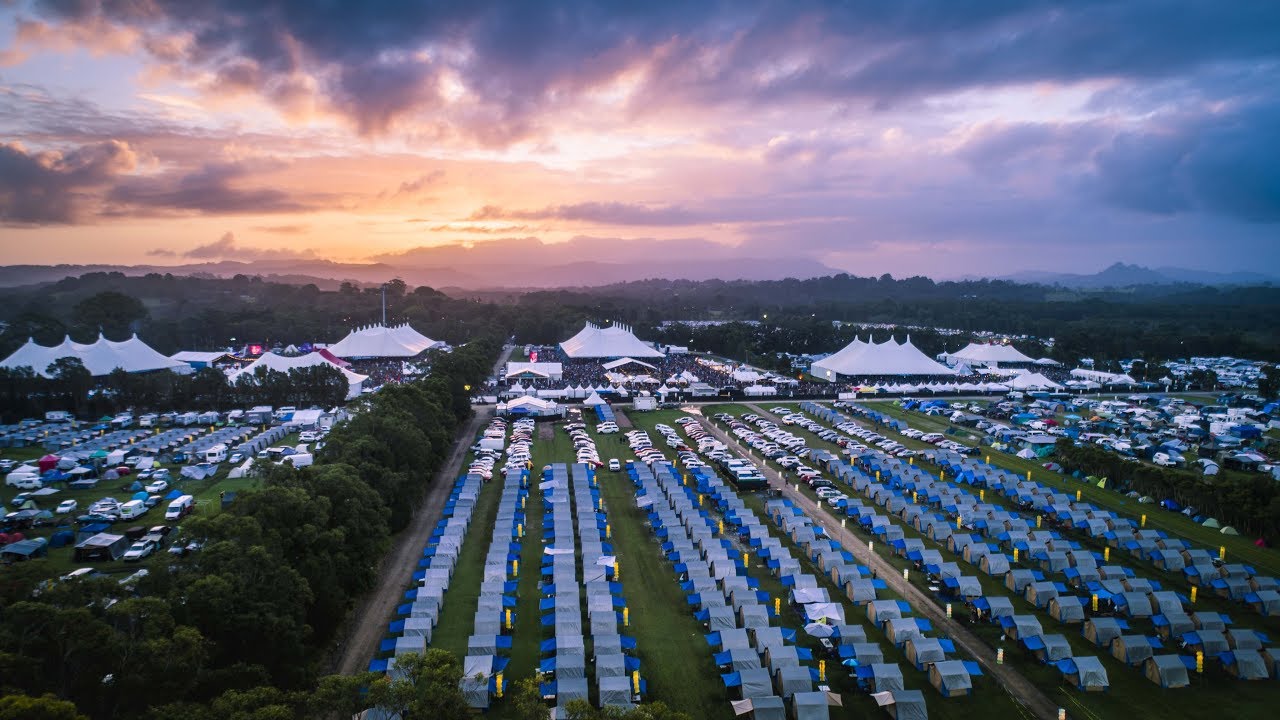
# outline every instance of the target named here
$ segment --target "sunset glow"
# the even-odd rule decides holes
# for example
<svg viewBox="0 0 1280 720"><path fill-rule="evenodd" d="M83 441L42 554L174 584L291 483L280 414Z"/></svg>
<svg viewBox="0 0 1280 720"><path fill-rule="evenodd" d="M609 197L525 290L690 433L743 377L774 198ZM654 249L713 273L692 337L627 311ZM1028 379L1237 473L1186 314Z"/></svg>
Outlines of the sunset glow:
<svg viewBox="0 0 1280 720"><path fill-rule="evenodd" d="M1280 4L1207 2L1041 3L894 2L572 3L303 2L21 1L0 4L0 224L5 264L100 263L171 265L234 259L318 258L360 263L433 256L422 248L536 238L584 261L660 252L711 260L725 253L754 258L797 257L860 274L995 275L1033 268L1093 271L1117 261L1236 270L1280 265L1280 101Z"/></svg>

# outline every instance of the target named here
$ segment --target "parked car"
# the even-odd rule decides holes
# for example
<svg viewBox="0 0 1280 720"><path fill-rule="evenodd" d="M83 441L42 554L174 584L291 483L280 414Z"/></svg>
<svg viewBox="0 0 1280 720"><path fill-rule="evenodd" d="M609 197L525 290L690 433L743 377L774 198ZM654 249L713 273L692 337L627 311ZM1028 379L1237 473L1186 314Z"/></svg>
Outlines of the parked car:
<svg viewBox="0 0 1280 720"><path fill-rule="evenodd" d="M609 460L609 467L610 471L617 472L621 470L621 464L620 459L614 458Z"/></svg>
<svg viewBox="0 0 1280 720"><path fill-rule="evenodd" d="M132 544L129 549L125 552L122 559L127 562L138 562L154 553L156 549L156 543L150 540L144 539Z"/></svg>
<svg viewBox="0 0 1280 720"><path fill-rule="evenodd" d="M162 480L154 480L143 488L148 494L157 494L165 492L169 486L166 480L160 479Z"/></svg>
<svg viewBox="0 0 1280 720"><path fill-rule="evenodd" d="M57 507L55 511L56 514L65 514L70 513L76 510L78 506L78 502L72 498L61 502Z"/></svg>

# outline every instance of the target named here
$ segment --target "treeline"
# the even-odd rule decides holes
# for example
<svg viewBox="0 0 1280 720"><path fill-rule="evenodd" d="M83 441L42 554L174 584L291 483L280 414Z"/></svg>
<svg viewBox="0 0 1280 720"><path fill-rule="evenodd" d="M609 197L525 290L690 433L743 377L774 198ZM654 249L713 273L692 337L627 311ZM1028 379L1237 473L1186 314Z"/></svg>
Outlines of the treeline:
<svg viewBox="0 0 1280 720"><path fill-rule="evenodd" d="M373 586L378 563L394 532L404 527L434 474L443 466L456 429L470 417L469 390L486 376L497 352L496 343L482 339L438 359L429 378L386 389L358 403L352 419L334 429L315 466L303 469L273 468L259 490L243 493L223 513L186 520L182 535L206 542L201 550L139 580L133 593L113 580L39 584L45 571L42 561L30 561L4 574L0 587L0 687L5 693L37 697L48 694L74 702L83 714L96 718L313 718L341 709L349 716L376 701L412 707L431 707L457 659L429 654L409 678L397 685L370 676L317 678L317 671L356 598Z"/></svg>
<svg viewBox="0 0 1280 720"><path fill-rule="evenodd" d="M1126 461L1115 453L1093 446L1077 446L1068 439L1060 439L1057 444L1054 459L1069 471L1079 471L1083 474L1109 478L1110 488L1123 492L1134 491L1158 500L1172 499L1182 505L1196 508L1200 514L1218 519L1224 527L1230 524L1243 534L1266 537L1269 542L1280 536L1280 485L1267 474L1223 471L1212 477L1195 472Z"/></svg>
<svg viewBox="0 0 1280 720"><path fill-rule="evenodd" d="M387 318L391 323L408 321L426 335L456 344L477 336L514 337L520 343L554 344L580 330L583 320L622 321L634 325L642 338L657 339L655 328L666 320L756 321L781 331L726 339L703 327L673 343L709 350L740 347L736 356L770 354L778 345L790 352L833 352L847 339L833 324L891 324L954 329L967 333L986 331L1057 339L1044 353L1069 364L1084 356L1106 361L1138 357L1150 360L1224 354L1271 361L1280 356L1280 287L1147 286L1122 290L1073 290L1000 281L935 282L927 278L864 278L844 274L821 278L773 281L685 281L651 280L600 287L542 291L470 291L451 297L428 287L409 288L396 279L387 284ZM261 343L335 342L354 326L376 322L381 318L381 295L377 288L361 289L347 282L334 292L311 285L287 285L244 276L227 279L94 273L39 287L0 289L0 356L12 351L29 337L46 344L58 343L68 334L78 341L93 340L99 331L120 338L134 331L162 352ZM922 332L912 332L913 341L928 352L934 351ZM964 336L953 336L936 349L955 349Z"/></svg>
<svg viewBox="0 0 1280 720"><path fill-rule="evenodd" d="M277 407L282 405L332 407L344 402L350 385L340 370L330 364L282 371L261 368L250 374L242 375L234 385L221 370L206 367L186 376L171 372L129 373L119 369L106 376L94 379L77 358L63 358L52 366L49 378L36 374L28 368L0 368L0 422L13 422L25 418L41 418L49 410L69 410L80 418L95 418L129 409L144 411L226 410L262 405Z"/></svg>

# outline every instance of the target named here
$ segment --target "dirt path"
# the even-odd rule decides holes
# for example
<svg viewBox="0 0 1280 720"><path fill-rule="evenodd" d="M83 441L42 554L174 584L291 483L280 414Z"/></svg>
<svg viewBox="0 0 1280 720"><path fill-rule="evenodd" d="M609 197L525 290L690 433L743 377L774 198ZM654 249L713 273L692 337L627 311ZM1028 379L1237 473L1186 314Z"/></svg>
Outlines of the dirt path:
<svg viewBox="0 0 1280 720"><path fill-rule="evenodd" d="M392 546L379 565L377 585L356 606L351 616L345 638L333 649L327 670L341 674L350 675L363 671L374 654L397 605L402 601L404 588L420 554L437 522L441 519L443 507L468 451L470 442L493 415L493 407L476 407L474 417L457 433L449 459L433 479L426 495L409 526L393 538ZM495 374L500 371L512 348L506 347L495 365Z"/></svg>
<svg viewBox="0 0 1280 720"><path fill-rule="evenodd" d="M909 601L912 607L927 618L959 647L982 665L984 672L992 675L1021 704L1042 720L1055 720L1059 706L1014 668L996 662L996 651L953 619L946 617L945 611L923 592L903 578L901 572L867 548L867 544L844 527L812 499L796 490L775 470L760 462L762 469L772 488L779 489L844 546L861 564L873 568L892 590ZM699 421L716 437L746 456L748 450L711 421L703 418ZM755 405L746 405L753 412L770 417L774 416Z"/></svg>

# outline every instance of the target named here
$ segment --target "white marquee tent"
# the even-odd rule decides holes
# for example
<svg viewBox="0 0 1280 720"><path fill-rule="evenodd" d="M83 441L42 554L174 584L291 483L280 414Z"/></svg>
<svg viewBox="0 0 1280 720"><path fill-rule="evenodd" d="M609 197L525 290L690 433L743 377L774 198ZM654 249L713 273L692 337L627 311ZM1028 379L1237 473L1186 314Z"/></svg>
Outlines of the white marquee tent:
<svg viewBox="0 0 1280 720"><path fill-rule="evenodd" d="M305 355L293 357L287 357L271 353L265 354L253 363L230 374L228 378L231 383L237 383L244 375L254 373L260 368L287 373L291 370L300 369L320 365L327 365L340 371L350 384L347 399L354 398L360 394L367 376L358 374L334 364L318 352L313 352Z"/></svg>
<svg viewBox="0 0 1280 720"><path fill-rule="evenodd" d="M864 342L858 338L841 350L812 364L809 372L816 377L834 382L841 376L896 375L900 376L923 375L955 375L955 371L929 358L912 344L909 335L904 342L898 343L891 337L882 343Z"/></svg>
<svg viewBox="0 0 1280 720"><path fill-rule="evenodd" d="M517 378L533 379L539 378L557 382L562 380L563 374L563 365L558 362L513 362L507 362L504 379Z"/></svg>
<svg viewBox="0 0 1280 720"><path fill-rule="evenodd" d="M581 331L569 339L561 343L560 347L567 357L575 359L584 358L661 358L664 354L637 338L629 326L616 324L605 329L588 321Z"/></svg>
<svg viewBox="0 0 1280 720"><path fill-rule="evenodd" d="M962 361L970 365L994 365L1000 363L1034 363L1034 359L1022 353L1010 345L974 343L969 343L966 347L954 353L943 354L949 361Z"/></svg>
<svg viewBox="0 0 1280 720"><path fill-rule="evenodd" d="M440 344L416 331L407 324L389 327L380 325L374 325L351 331L346 337L327 348L334 356L345 358L409 358L414 357Z"/></svg>
<svg viewBox="0 0 1280 720"><path fill-rule="evenodd" d="M1013 390L1052 390L1061 389L1063 386L1047 378L1043 375L1038 373L1024 373L1013 378L1008 384Z"/></svg>
<svg viewBox="0 0 1280 720"><path fill-rule="evenodd" d="M39 374L48 376L48 367L61 358L78 358L92 376L104 376L119 368L132 373L166 369L182 373L191 372L188 363L176 361L161 354L142 341L134 334L130 339L119 342L107 340L100 334L95 342L88 344L75 343L67 336L61 344L50 347L39 345L32 338L7 358L0 362L0 367L11 369L29 367Z"/></svg>

